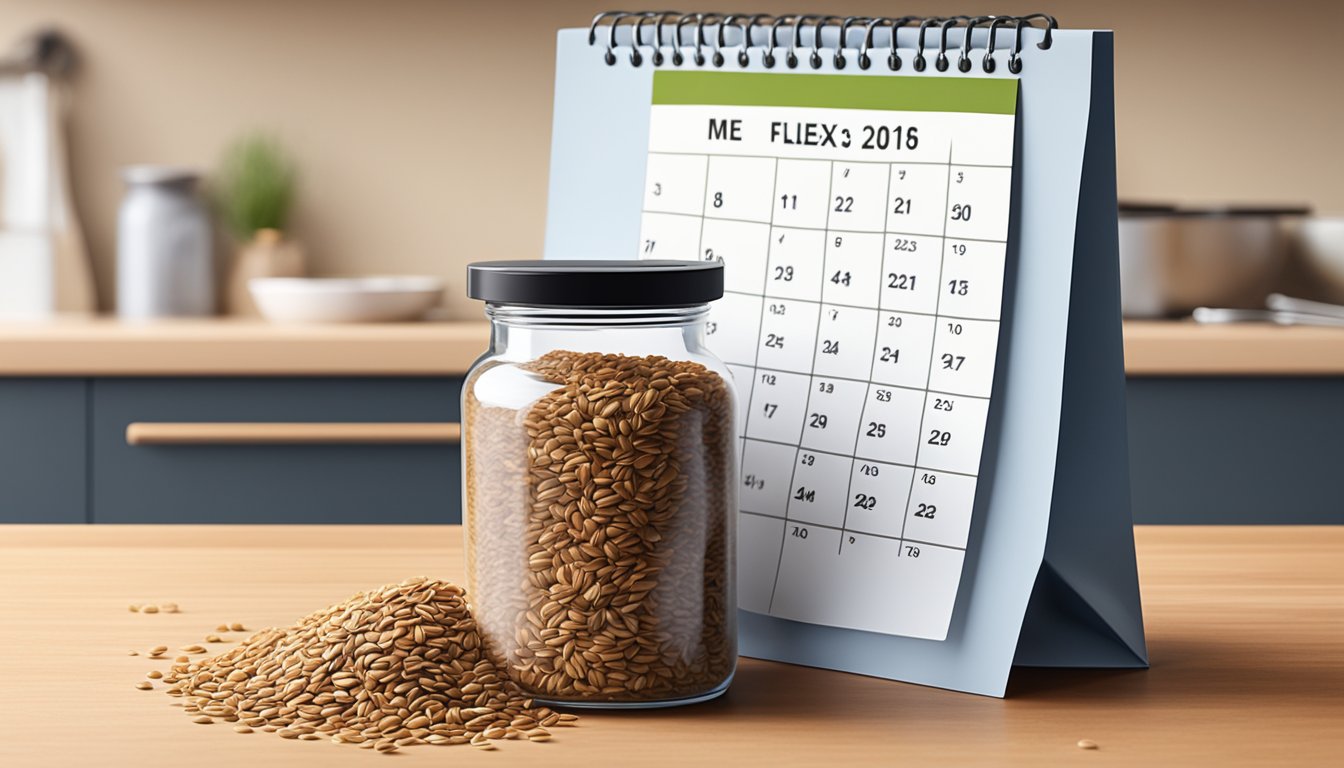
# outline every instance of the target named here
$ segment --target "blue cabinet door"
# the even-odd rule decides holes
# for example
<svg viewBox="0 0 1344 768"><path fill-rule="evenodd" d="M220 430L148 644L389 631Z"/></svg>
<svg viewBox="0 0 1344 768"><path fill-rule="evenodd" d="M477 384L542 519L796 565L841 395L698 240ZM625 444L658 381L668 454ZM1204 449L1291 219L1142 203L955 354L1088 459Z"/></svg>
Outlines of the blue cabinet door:
<svg viewBox="0 0 1344 768"><path fill-rule="evenodd" d="M0 378L0 523L82 523L87 521L86 453L86 415L87 383L84 379Z"/></svg>
<svg viewBox="0 0 1344 768"><path fill-rule="evenodd" d="M460 380L443 378L130 378L97 380L92 383L91 478L92 520L99 523L452 523L460 522L460 450L458 445L128 445L125 431L132 422L458 422Z"/></svg>

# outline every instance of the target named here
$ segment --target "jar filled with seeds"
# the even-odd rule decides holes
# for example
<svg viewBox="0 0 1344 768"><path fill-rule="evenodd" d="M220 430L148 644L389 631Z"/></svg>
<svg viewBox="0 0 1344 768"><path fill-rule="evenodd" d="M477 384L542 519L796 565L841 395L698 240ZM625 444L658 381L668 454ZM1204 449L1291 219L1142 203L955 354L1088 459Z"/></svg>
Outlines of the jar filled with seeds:
<svg viewBox="0 0 1344 768"><path fill-rule="evenodd" d="M713 698L728 688L736 663L735 541L736 477L735 395L728 370L705 346L707 303L723 295L723 263L666 261L518 261L474 263L468 267L468 295L484 301L492 326L491 348L470 370L463 391L464 515L470 601L486 648L515 683L541 702L573 706L632 707L683 704Z"/></svg>

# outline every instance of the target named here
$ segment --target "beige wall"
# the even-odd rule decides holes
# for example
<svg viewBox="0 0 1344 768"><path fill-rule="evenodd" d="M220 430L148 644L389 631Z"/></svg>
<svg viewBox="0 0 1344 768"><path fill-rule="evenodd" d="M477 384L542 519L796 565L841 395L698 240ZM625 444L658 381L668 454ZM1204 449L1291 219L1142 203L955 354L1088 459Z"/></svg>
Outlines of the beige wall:
<svg viewBox="0 0 1344 768"><path fill-rule="evenodd" d="M458 317L477 317L477 309L462 297L462 265L473 259L537 257L543 237L555 28L582 24L607 2L530 2L454 3L425 0L0 0L0 46L42 23L58 23L76 40L85 65L76 85L72 147L77 207L90 236L103 307L111 302L119 166L136 162L172 162L211 166L230 137L257 127L273 129L290 143L303 166L303 189L295 226L320 273L429 272L450 278L450 310ZM1110 3L1075 0L980 0L966 4L944 0L902 4L900 13L1053 12L1069 27L1110 27L1117 31L1117 103L1121 197L1188 202L1307 202L1324 212L1344 213L1341 81L1344 62L1335 45L1344 31L1344 3L1145 0ZM821 8L858 14L893 13L892 2L849 0L844 2L733 2L726 10L787 12Z"/></svg>

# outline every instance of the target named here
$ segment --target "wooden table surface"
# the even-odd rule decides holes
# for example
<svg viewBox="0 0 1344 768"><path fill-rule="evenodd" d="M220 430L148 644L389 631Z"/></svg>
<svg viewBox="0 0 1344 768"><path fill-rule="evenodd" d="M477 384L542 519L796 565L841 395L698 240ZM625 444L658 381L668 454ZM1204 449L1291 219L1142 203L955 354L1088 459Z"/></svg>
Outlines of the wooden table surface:
<svg viewBox="0 0 1344 768"><path fill-rule="evenodd" d="M505 742L493 753L462 747L415 747L392 756L398 765L564 766L875 765L1339 765L1344 759L1344 527L1140 527L1137 539L1152 668L1147 671L1016 671L1006 701L882 680L744 659L730 692L715 702L683 709L586 715L547 744ZM269 734L238 735L225 724L196 725L162 692L134 689L150 669L167 667L127 650L198 643L220 623L243 622L251 629L283 624L365 588L421 574L461 580L463 573L460 532L456 527L308 527L0 526L0 765L284 766L376 764L385 757L349 746L284 740ZM181 614L129 613L128 603L178 602ZM1074 745L1082 737L1099 742L1100 750L1084 752Z"/></svg>

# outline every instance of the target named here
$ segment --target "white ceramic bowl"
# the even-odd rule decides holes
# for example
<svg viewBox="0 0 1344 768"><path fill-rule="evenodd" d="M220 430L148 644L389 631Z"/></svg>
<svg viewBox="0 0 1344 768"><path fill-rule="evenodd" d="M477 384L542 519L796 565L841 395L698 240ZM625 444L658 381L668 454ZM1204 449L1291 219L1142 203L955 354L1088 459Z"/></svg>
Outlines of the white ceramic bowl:
<svg viewBox="0 0 1344 768"><path fill-rule="evenodd" d="M280 323L343 323L408 321L420 319L438 303L444 288L443 283L439 278L420 276L388 276L352 278L255 278L249 281L249 289L262 315L270 321Z"/></svg>
<svg viewBox="0 0 1344 768"><path fill-rule="evenodd" d="M1310 218L1301 222L1295 233L1296 253L1313 277L1318 280L1318 285L1327 301L1344 302L1344 218Z"/></svg>

